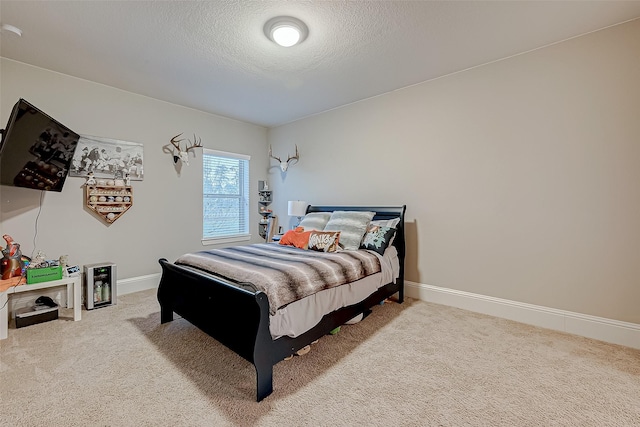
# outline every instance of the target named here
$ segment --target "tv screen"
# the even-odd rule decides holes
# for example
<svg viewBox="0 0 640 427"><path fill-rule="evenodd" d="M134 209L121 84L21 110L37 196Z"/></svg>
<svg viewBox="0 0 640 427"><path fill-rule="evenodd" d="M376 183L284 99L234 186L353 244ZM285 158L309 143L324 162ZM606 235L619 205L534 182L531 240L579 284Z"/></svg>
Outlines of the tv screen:
<svg viewBox="0 0 640 427"><path fill-rule="evenodd" d="M6 127L3 132L0 148L0 184L51 191L62 191L79 138L79 135L23 99L20 99L13 108Z"/></svg>

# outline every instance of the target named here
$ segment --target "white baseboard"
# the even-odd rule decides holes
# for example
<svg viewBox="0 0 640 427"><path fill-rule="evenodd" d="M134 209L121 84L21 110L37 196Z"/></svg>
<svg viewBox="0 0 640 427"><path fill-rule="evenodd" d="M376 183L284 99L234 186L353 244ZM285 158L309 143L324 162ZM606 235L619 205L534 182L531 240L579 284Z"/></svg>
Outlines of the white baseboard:
<svg viewBox="0 0 640 427"><path fill-rule="evenodd" d="M125 279L119 279L117 283L117 289L118 295L123 295L144 290L152 289L158 287L161 277L161 273L152 274Z"/></svg>
<svg viewBox="0 0 640 427"><path fill-rule="evenodd" d="M569 333L633 348L640 349L640 324L631 323L577 313L476 294L407 281L405 279L405 296L425 301L454 307L516 321L532 325Z"/></svg>

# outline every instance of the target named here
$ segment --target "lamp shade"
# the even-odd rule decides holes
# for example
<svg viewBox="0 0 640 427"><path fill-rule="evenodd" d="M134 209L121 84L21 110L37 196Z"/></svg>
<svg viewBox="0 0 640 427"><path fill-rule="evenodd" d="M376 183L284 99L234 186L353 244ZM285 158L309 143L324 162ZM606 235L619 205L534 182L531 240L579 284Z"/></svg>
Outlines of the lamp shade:
<svg viewBox="0 0 640 427"><path fill-rule="evenodd" d="M288 215L291 216L300 217L305 216L306 213L307 203L306 201L289 201L288 204Z"/></svg>

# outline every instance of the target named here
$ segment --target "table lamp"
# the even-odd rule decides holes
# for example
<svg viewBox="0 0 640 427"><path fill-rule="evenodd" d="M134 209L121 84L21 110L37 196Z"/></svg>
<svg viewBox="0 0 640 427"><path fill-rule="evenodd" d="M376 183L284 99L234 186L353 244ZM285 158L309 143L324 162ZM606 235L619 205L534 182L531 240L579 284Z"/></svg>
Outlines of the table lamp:
<svg viewBox="0 0 640 427"><path fill-rule="evenodd" d="M291 216L297 217L297 222L294 228L298 226L300 222L302 217L306 215L307 202L303 201L288 201L288 215Z"/></svg>

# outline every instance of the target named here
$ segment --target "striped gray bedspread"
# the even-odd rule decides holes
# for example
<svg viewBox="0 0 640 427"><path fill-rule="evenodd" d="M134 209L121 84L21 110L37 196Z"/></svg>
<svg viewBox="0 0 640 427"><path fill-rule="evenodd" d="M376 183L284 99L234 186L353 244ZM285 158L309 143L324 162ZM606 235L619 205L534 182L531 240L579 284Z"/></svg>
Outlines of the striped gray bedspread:
<svg viewBox="0 0 640 427"><path fill-rule="evenodd" d="M266 294L269 300L271 314L290 303L323 290L358 280L381 271L380 261L376 255L365 250L324 253L271 243L264 243L189 253L178 258L175 263L203 270L237 283L251 283Z"/></svg>

